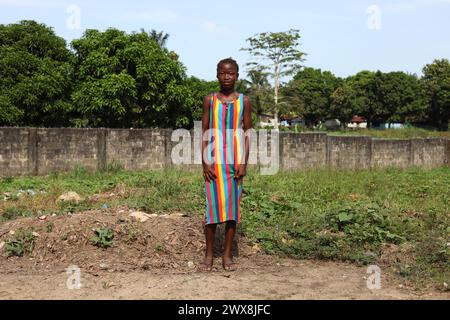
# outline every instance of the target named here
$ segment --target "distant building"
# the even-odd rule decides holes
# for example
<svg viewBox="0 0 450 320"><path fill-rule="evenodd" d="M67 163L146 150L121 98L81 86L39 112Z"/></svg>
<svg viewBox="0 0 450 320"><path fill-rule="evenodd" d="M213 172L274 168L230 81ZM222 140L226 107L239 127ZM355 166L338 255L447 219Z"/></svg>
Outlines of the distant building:
<svg viewBox="0 0 450 320"><path fill-rule="evenodd" d="M275 124L275 122L274 115L266 114L257 114L257 118L258 122L257 124L259 127L274 126Z"/></svg>
<svg viewBox="0 0 450 320"><path fill-rule="evenodd" d="M337 119L328 119L330 120L326 120L324 124L327 130L336 130L340 128L341 124L341 122Z"/></svg>
<svg viewBox="0 0 450 320"><path fill-rule="evenodd" d="M399 129L404 128L404 124L402 123L380 123L380 124L376 126L376 128L383 129Z"/></svg>
<svg viewBox="0 0 450 320"><path fill-rule="evenodd" d="M286 125L284 126L294 127L292 126L298 125L305 126L305 121L301 117L295 116L286 115L282 115L281 117L280 115L280 120Z"/></svg>
<svg viewBox="0 0 450 320"><path fill-rule="evenodd" d="M349 124L346 126L349 128L367 128L367 121L364 117L356 115L354 115L351 120Z"/></svg>
<svg viewBox="0 0 450 320"><path fill-rule="evenodd" d="M304 125L304 120L298 117L291 117L283 115L282 114L279 118L279 125L288 127L293 125L298 124ZM274 126L275 124L274 115L268 114L257 114L258 124L259 127Z"/></svg>

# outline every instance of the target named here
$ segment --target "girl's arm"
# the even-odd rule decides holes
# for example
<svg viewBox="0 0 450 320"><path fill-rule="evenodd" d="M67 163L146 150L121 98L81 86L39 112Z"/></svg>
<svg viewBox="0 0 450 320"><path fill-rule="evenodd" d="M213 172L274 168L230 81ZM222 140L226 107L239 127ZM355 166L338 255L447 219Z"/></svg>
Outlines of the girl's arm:
<svg viewBox="0 0 450 320"><path fill-rule="evenodd" d="M207 163L205 157L205 150L207 150L209 143L209 139L205 140L203 138L205 131L209 130L210 122L210 106L212 95L208 95L204 97L203 103L202 126L202 133L201 142L203 172L204 177L208 181L215 180L216 176L212 165Z"/></svg>
<svg viewBox="0 0 450 320"><path fill-rule="evenodd" d="M250 139L248 134L244 134L252 127L251 120L251 104L250 99L246 96L244 96L244 108L243 113L244 135L244 154L245 156L244 163L239 164L238 169L235 174L235 178L240 179L246 175L248 160L249 160L250 146Z"/></svg>
<svg viewBox="0 0 450 320"><path fill-rule="evenodd" d="M251 105L250 98L246 96L244 96L244 108L243 115L244 129L244 133L247 133L247 130L251 129L252 125L251 112ZM250 149L250 139L248 134L246 134L245 137L245 160L244 164L246 165L248 164Z"/></svg>

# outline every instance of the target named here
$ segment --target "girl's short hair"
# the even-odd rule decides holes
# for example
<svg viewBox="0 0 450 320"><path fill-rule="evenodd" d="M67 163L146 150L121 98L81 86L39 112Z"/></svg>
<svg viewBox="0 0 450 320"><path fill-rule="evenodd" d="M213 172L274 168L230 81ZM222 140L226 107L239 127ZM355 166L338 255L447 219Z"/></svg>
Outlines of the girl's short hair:
<svg viewBox="0 0 450 320"><path fill-rule="evenodd" d="M239 71L239 66L237 62L233 59L230 57L231 58L227 58L220 61L219 62L217 65L217 70L219 70L220 66L225 64L229 64L234 65L238 73Z"/></svg>

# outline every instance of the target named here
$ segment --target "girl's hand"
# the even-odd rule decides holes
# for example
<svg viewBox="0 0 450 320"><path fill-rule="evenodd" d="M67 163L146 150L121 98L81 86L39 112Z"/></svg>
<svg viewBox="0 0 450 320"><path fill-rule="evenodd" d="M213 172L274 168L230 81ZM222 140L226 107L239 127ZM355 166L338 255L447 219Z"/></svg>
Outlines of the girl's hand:
<svg viewBox="0 0 450 320"><path fill-rule="evenodd" d="M240 164L237 170L236 170L234 178L238 180L243 178L246 174L247 165L245 164Z"/></svg>
<svg viewBox="0 0 450 320"><path fill-rule="evenodd" d="M216 179L216 176L215 171L212 165L203 164L203 173L205 180L209 182Z"/></svg>

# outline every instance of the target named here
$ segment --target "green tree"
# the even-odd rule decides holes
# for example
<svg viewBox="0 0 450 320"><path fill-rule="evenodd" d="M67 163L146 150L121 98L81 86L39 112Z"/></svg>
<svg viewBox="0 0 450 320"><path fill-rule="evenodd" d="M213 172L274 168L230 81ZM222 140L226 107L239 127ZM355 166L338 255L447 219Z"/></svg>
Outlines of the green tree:
<svg viewBox="0 0 450 320"><path fill-rule="evenodd" d="M305 53L298 49L300 36L299 30L291 29L289 31L283 32L268 32L260 33L247 39L250 47L240 49L248 52L257 60L247 63L251 70L268 70L268 73L274 81L273 87L274 93L274 102L273 111L275 119L275 128L278 129L279 125L278 117L279 113L279 94L282 78L293 74L301 68L301 64L304 60Z"/></svg>
<svg viewBox="0 0 450 320"><path fill-rule="evenodd" d="M159 32L153 29L148 33L150 37L150 38L154 40L163 48L165 48L170 35L162 31L159 31ZM145 32L144 29L141 29L142 32Z"/></svg>
<svg viewBox="0 0 450 320"><path fill-rule="evenodd" d="M347 123L349 123L353 115L357 114L359 112L355 109L356 107L354 102L356 99L356 92L348 81L343 81L333 92L330 97L330 115L335 118L339 119L344 128Z"/></svg>
<svg viewBox="0 0 450 320"><path fill-rule="evenodd" d="M292 81L287 86L290 90L289 96L293 96L296 95L301 102L298 106L302 109L293 107L297 114L299 114L303 116L307 125L310 126L314 125L321 120L325 120L330 117L335 117L335 114L330 113L331 97L332 93L336 90L342 80L338 78L332 73L328 71L323 71L319 69L309 68L305 68L297 73Z"/></svg>
<svg viewBox="0 0 450 320"><path fill-rule="evenodd" d="M356 114L364 116L367 120L368 127L371 127L373 122L381 122L386 113L384 110L375 81L376 73L369 71L361 71L355 75L347 78L346 83L352 88L353 92L351 101L353 110Z"/></svg>
<svg viewBox="0 0 450 320"><path fill-rule="evenodd" d="M218 81L207 81L191 76L186 80L185 85L189 88L190 94L193 100L193 103L191 108L192 120L195 121L200 121L202 116L203 108L203 98L207 95L213 92L219 92L220 88Z"/></svg>
<svg viewBox="0 0 450 320"><path fill-rule="evenodd" d="M55 35L51 28L33 21L25 20L15 24L0 25L0 125L29 126L64 126L69 125L68 121L71 111L69 100L71 87L71 63L72 55L66 47L65 40Z"/></svg>
<svg viewBox="0 0 450 320"><path fill-rule="evenodd" d="M76 55L75 70L76 87L72 95L73 101L79 116L74 121L75 126L137 127L188 127L190 123L191 108L194 102L185 83L186 78L184 66L177 59L173 59L167 49L163 48L146 32L128 34L119 30L111 28L103 32L87 29L82 38L71 42Z"/></svg>
<svg viewBox="0 0 450 320"><path fill-rule="evenodd" d="M244 80L246 84L248 93L252 102L252 107L257 115L268 111L270 107L273 98L271 93L272 89L269 82L268 78L268 74L260 68L256 69L249 70L248 74L249 80Z"/></svg>
<svg viewBox="0 0 450 320"><path fill-rule="evenodd" d="M448 131L448 124L450 117L450 63L448 59L443 59L439 60L436 60L431 64L426 65L423 69L423 76L421 80L422 86L424 91L424 95L429 107L429 119L432 123L434 125L441 130Z"/></svg>
<svg viewBox="0 0 450 320"><path fill-rule="evenodd" d="M423 121L426 113L425 104L420 93L420 85L417 76L404 73L405 72L395 72L383 73L378 71L374 76L376 96L379 100L382 106L382 110L378 116L378 120L389 123L394 122L418 122Z"/></svg>

